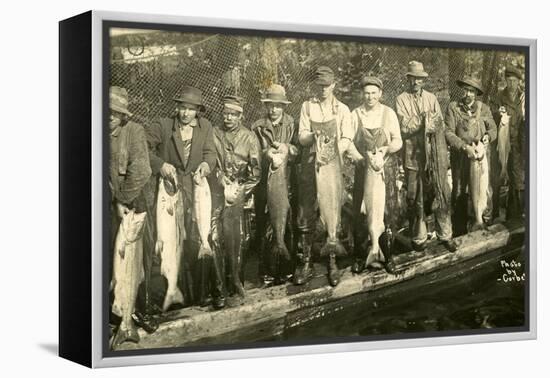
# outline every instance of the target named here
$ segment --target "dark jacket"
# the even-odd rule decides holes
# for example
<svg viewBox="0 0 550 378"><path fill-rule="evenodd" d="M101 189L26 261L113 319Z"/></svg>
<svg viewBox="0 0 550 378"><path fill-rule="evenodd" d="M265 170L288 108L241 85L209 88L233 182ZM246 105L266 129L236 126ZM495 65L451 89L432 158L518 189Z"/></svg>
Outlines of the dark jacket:
<svg viewBox="0 0 550 378"><path fill-rule="evenodd" d="M151 175L151 170L145 134L143 127L136 123L130 121L122 127L117 128L110 136L110 185L112 194L112 198L126 205L132 206L132 204L138 197Z"/></svg>
<svg viewBox="0 0 550 378"><path fill-rule="evenodd" d="M465 104L461 101L457 102L455 101L450 104L447 110L447 114L445 119L446 127L446 139L448 144L455 149L460 150L466 144L470 144L473 142L478 142L486 133L491 143L497 139L497 128L491 112L488 106L480 101L475 101L469 113Z"/></svg>
<svg viewBox="0 0 550 378"><path fill-rule="evenodd" d="M183 160L184 152L184 148L176 117L170 118L162 118L151 124L147 131L147 140L149 144L152 173L156 176L165 162L170 164L182 171L184 175L192 174L198 167L201 162L207 162L211 171L216 167L216 152L213 135L213 129L211 123L205 118L198 117L197 126L194 127L189 158L186 165Z"/></svg>

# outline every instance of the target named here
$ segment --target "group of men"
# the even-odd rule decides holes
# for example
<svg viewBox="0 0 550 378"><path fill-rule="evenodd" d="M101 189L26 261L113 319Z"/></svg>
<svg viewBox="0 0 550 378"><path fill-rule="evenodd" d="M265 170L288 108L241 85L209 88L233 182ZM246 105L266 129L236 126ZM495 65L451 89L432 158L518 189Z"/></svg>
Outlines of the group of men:
<svg viewBox="0 0 550 378"><path fill-rule="evenodd" d="M339 214L343 199L336 198L338 191L324 190L333 183L319 181L320 170L335 157L341 162L346 155L355 165L353 196L353 239L355 262L351 270L358 273L373 265L367 253L368 240L364 206L365 172L372 165L368 153L375 150L382 154L385 191L384 228L380 241L383 256L378 263L390 273L394 271L392 256L394 234L397 226L398 204L396 178L400 161L405 170L409 224L413 249L419 251L426 248L428 236L426 217L433 213L435 231L439 240L451 253L458 249L453 237L467 232L470 216L469 189L469 161L476 158L472 145L480 141L486 146L490 169L492 194L483 218L488 224L499 215L500 188L505 177L509 185L507 218L522 217L523 208L524 174L524 97L520 87L523 72L514 66L506 68L506 88L500 92L492 109L478 98L484 91L479 81L467 76L455 83L462 89L461 99L450 103L444 116L436 96L424 89L428 75L421 62L411 61L407 69L408 90L398 96L394 109L381 103L383 84L379 77L365 76L361 82L363 104L352 111L334 96L336 83L334 73L328 66L317 67L313 80L314 96L302 104L298 125L285 109L290 102L283 86L272 84L261 99L267 114L247 128L243 123L244 100L236 95L223 97L223 124L213 126L203 115L204 107L202 92L198 88L186 87L174 98L176 109L175 116L161 119L145 128L129 120L127 92L121 87L111 87L111 162L110 179L115 226L130 209L140 212L148 211L142 191L150 177L166 178L175 177L183 196L185 227L183 277L184 295L192 304L211 305L216 309L224 308L228 294L246 295L243 283L243 253L245 237L245 203L254 195L255 217L255 246L260 258L260 274L265 285L284 283L291 278L297 286L308 282L313 276L312 250L314 233L321 211L321 221L328 230L326 256L329 283L336 287L340 278L336 259L342 249L337 237L330 234L330 221L320 208L320 201L334 201ZM275 264L267 235L277 236L271 222L269 201L271 176L281 167L286 166L289 205L285 241L293 254L278 257ZM193 178L208 178L212 202L211 239L213 258L208 265L197 254L199 239L191 213L193 206ZM509 127L510 153L506 165L497 159L499 127ZM329 146L329 152L319 150L320 145ZM340 218L338 213L335 226L340 229ZM452 172L452 184L448 179L449 166Z"/></svg>

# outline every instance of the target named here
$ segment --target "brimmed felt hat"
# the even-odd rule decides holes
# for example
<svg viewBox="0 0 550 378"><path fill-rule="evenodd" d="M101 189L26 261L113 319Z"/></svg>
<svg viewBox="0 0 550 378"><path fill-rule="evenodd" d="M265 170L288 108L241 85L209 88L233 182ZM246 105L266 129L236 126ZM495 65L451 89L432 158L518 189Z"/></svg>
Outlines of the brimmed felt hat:
<svg viewBox="0 0 550 378"><path fill-rule="evenodd" d="M314 74L314 83L320 85L330 85L334 83L335 81L335 77L334 73L332 69L326 66L322 66L318 67Z"/></svg>
<svg viewBox="0 0 550 378"><path fill-rule="evenodd" d="M125 88L115 86L110 86L110 109L130 116L133 114L128 111L128 94Z"/></svg>
<svg viewBox="0 0 550 378"><path fill-rule="evenodd" d="M266 91L264 94L264 98L261 99L261 102L266 103L270 102L275 103L289 104L292 102L287 99L286 94L285 88L283 86L276 84L272 84Z"/></svg>
<svg viewBox="0 0 550 378"><path fill-rule="evenodd" d="M522 70L521 70L517 67L512 65L508 65L505 69L505 77L514 76L518 78L518 79L522 79Z"/></svg>
<svg viewBox="0 0 550 378"><path fill-rule="evenodd" d="M222 102L223 100L224 107L226 107L233 110L238 111L242 113L243 111L244 101L242 97L234 95L226 95L227 96L224 96Z"/></svg>
<svg viewBox="0 0 550 378"><path fill-rule="evenodd" d="M180 91L173 99L175 101L181 103L185 103L199 106L203 110L205 109L202 92L200 89L194 87L188 86L184 86Z"/></svg>
<svg viewBox="0 0 550 378"><path fill-rule="evenodd" d="M480 81L476 79L471 77L466 76L461 79L457 80L456 82L460 87L469 86L474 88L478 91L478 95L482 95L484 91Z"/></svg>
<svg viewBox="0 0 550 378"><path fill-rule="evenodd" d="M362 77L361 81L361 85L363 88L368 85L372 85L376 86L380 89L382 90L383 88L383 84L382 80L374 76L367 76L369 75Z"/></svg>
<svg viewBox="0 0 550 378"><path fill-rule="evenodd" d="M408 71L405 76L410 76L414 77L425 78L429 76L429 74L428 73L424 71L424 68L422 63L417 61L410 61L408 64Z"/></svg>

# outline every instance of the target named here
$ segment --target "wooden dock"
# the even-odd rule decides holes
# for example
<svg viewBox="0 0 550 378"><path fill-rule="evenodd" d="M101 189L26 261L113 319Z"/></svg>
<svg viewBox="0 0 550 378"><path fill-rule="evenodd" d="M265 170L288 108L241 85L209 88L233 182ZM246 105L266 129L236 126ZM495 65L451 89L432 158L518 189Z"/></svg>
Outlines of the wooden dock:
<svg viewBox="0 0 550 378"><path fill-rule="evenodd" d="M266 339L272 336L283 333L285 329L296 327L346 306L346 303L352 303L387 292L399 290L406 285L414 287L415 278L428 277L427 282L442 279L452 274L459 277L461 271L466 271L479 264L492 263L506 255L507 246L523 244L524 226L519 224L513 225L496 224L485 230L475 232L456 238L460 248L454 253L450 253L440 245L434 245L423 252L406 252L394 257L397 268L397 274L391 275L379 270L356 275L351 272L349 267L343 270L342 280L337 287L328 286L325 267L316 263L316 276L307 285L297 286L290 284L267 288L254 288L247 291L247 297L237 302L229 301L229 306L219 312L208 308L192 307L170 312L159 317L161 324L158 330L151 335L139 329L141 340L139 344L127 343L120 345L118 350L148 349L166 347L177 347L218 343L228 344L236 341Z"/></svg>

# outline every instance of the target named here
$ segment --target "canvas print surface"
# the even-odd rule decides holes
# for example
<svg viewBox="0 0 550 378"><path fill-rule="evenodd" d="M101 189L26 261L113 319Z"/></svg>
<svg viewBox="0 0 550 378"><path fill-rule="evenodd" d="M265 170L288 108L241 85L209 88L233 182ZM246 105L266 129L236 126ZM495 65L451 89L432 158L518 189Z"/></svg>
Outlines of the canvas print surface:
<svg viewBox="0 0 550 378"><path fill-rule="evenodd" d="M477 45L472 48L442 43L286 35L220 30L215 31L120 27L108 27L108 113L104 127L109 152L108 163L110 249L103 254L110 265L105 279L105 325L109 351L153 351L159 348L224 348L444 336L525 330L527 326L528 253L525 242L528 201L526 197L528 132L525 49Z"/></svg>

